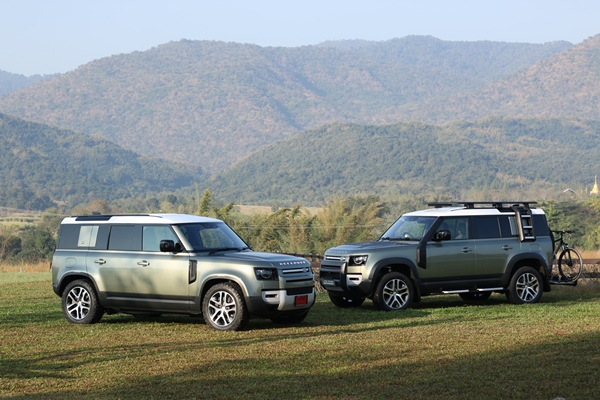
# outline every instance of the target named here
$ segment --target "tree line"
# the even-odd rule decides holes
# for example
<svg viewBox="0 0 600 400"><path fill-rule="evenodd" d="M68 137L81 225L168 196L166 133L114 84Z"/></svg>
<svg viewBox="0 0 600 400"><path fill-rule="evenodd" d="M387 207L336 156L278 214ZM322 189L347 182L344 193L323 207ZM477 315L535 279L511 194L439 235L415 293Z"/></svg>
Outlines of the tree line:
<svg viewBox="0 0 600 400"><path fill-rule="evenodd" d="M299 204L292 207L280 207L273 205L270 211L249 215L240 213L233 203L224 203L213 198L212 192L206 188L202 194L198 191L192 196L170 194L131 203L111 204L102 199L95 199L72 210L70 215L88 215L96 211L104 214L138 212L170 212L194 214L221 219L231 226L253 250L260 251L306 254L323 254L327 248L347 243L375 240L403 213L425 208L423 199L403 197L353 196L345 198L335 197L318 209L309 209ZM8 224L0 224L0 261L9 263L46 261L51 259L55 245L60 222L64 216L57 208L51 208L43 213L35 225L21 228ZM569 243L583 249L592 250L600 248L600 197L592 197L583 200L547 201L536 204L545 211L551 230L572 229L576 231ZM440 201L450 201L451 199L441 197L431 200Z"/></svg>

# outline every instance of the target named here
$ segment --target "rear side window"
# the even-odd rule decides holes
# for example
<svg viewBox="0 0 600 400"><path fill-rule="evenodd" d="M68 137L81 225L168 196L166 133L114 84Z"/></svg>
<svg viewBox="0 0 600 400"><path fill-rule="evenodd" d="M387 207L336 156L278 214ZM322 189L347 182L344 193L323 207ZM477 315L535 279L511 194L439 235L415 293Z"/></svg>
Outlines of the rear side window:
<svg viewBox="0 0 600 400"><path fill-rule="evenodd" d="M476 227L477 237L479 239L496 238L500 238L500 229L498 219L498 217L494 216L479 216L474 218Z"/></svg>
<svg viewBox="0 0 600 400"><path fill-rule="evenodd" d="M533 214L534 231L537 237L538 236L550 236L549 228L547 222L545 215L537 214L535 214L534 216Z"/></svg>
<svg viewBox="0 0 600 400"><path fill-rule="evenodd" d="M59 249L106 249L109 227L105 225L71 224L61 225L57 247Z"/></svg>
<svg viewBox="0 0 600 400"><path fill-rule="evenodd" d="M142 251L142 225L113 225L111 228L108 247L109 251L110 250Z"/></svg>

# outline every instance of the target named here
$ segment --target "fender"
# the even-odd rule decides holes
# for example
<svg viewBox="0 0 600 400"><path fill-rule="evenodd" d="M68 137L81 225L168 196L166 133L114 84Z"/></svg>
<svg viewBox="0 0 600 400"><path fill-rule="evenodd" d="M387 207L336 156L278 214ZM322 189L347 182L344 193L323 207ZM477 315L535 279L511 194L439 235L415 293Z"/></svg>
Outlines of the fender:
<svg viewBox="0 0 600 400"><path fill-rule="evenodd" d="M62 296L62 292L66 286L65 282L65 278L69 278L68 281L70 282L80 278L89 280L93 285L96 292L101 300L102 300L101 296L104 295L99 290L95 280L89 273L80 271L75 271L71 272L68 272L62 275L60 280L56 286L53 285L53 291L60 297ZM69 279L73 277L75 279Z"/></svg>
<svg viewBox="0 0 600 400"><path fill-rule="evenodd" d="M413 276L415 280L415 290L419 293L420 279L417 267L413 261L408 258L400 257L393 257L380 260L375 263L371 269L369 276L369 280L373 282L383 268L390 265L407 265L411 271ZM369 296L373 294L374 289L374 285L371 285Z"/></svg>
<svg viewBox="0 0 600 400"><path fill-rule="evenodd" d="M529 260L534 259L542 265L542 270L541 275L544 282L544 287L545 291L550 288L550 284L548 275L546 271L549 267L546 259L539 253L535 253L531 252L529 253L524 253L518 254L509 260L505 273L502 279L501 283L503 287L507 287L510 281L515 265L519 262L525 260Z"/></svg>

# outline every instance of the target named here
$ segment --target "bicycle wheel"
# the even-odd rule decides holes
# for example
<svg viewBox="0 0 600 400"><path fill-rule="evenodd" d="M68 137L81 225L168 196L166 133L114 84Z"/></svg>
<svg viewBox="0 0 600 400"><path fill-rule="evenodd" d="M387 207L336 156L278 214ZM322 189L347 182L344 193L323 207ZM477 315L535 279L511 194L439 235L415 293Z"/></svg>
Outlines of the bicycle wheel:
<svg viewBox="0 0 600 400"><path fill-rule="evenodd" d="M558 266L559 272L562 278L567 281L571 282L577 280L580 276L582 272L583 266L582 258L579 252L574 249L570 248L563 251L560 256L558 262Z"/></svg>

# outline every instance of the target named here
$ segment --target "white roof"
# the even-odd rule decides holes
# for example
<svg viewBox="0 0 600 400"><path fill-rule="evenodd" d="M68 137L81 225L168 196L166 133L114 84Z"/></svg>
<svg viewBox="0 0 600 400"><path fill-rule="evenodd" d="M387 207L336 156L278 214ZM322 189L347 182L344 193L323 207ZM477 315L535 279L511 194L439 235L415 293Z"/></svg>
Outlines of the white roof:
<svg viewBox="0 0 600 400"><path fill-rule="evenodd" d="M221 220L212 218L192 215L182 214L117 214L113 215L99 215L79 216L65 217L62 222L64 224L82 223L105 224L123 223L124 224L164 224L168 225L186 223L213 222L222 222Z"/></svg>
<svg viewBox="0 0 600 400"><path fill-rule="evenodd" d="M514 215L514 211L501 211L495 208L476 208L454 207L443 207L441 208L434 208L416 211L404 214L408 216L430 216L434 217L447 216L485 216ZM532 214L536 215L541 214L541 215L545 214L543 210L538 208L531 208Z"/></svg>

